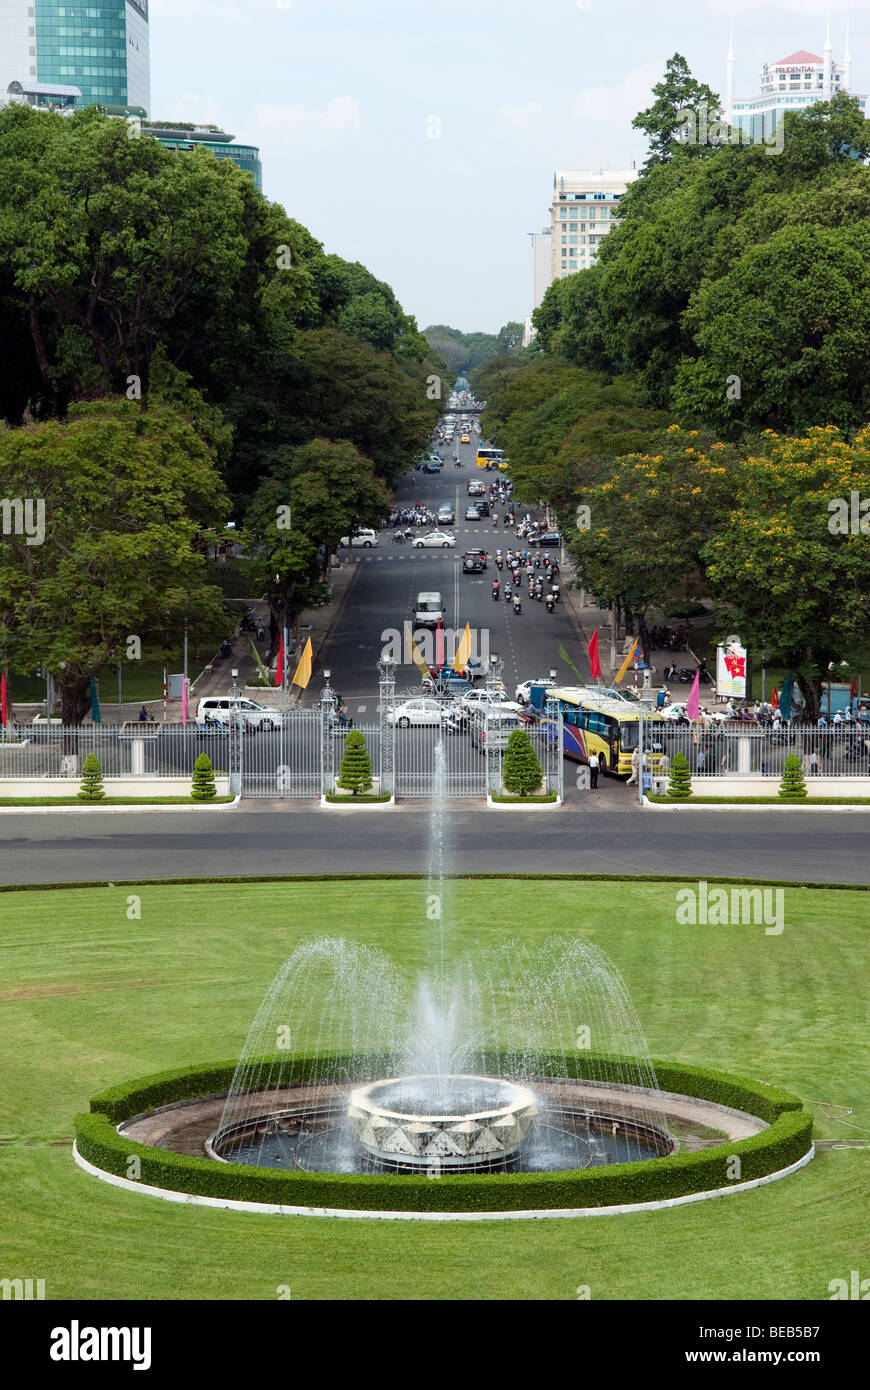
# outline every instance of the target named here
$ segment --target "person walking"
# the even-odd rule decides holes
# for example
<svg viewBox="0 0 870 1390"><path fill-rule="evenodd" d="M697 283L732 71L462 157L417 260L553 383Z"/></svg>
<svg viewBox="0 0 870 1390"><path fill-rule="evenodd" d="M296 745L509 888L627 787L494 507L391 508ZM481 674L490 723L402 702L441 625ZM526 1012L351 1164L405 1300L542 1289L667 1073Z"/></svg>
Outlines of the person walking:
<svg viewBox="0 0 870 1390"><path fill-rule="evenodd" d="M640 762L639 748L635 748L632 754L631 761L631 774L626 785L637 785Z"/></svg>
<svg viewBox="0 0 870 1390"><path fill-rule="evenodd" d="M589 756L590 784L591 789L597 789L598 784L599 766L599 760L596 752L591 752Z"/></svg>
<svg viewBox="0 0 870 1390"><path fill-rule="evenodd" d="M704 775L706 768L706 753L704 748L699 748L697 753L696 764L697 775Z"/></svg>

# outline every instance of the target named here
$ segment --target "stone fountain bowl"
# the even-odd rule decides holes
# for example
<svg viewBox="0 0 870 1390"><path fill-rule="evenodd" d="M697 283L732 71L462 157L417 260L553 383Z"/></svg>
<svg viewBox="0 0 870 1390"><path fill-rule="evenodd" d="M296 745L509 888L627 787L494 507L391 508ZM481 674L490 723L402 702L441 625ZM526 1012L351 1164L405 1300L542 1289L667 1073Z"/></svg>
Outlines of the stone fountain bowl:
<svg viewBox="0 0 870 1390"><path fill-rule="evenodd" d="M353 1090L349 1098L347 1116L360 1149L387 1166L437 1166L442 1169L459 1169L498 1165L515 1153L526 1138L538 1112L534 1094L526 1088L497 1078L469 1075L415 1075L376 1081Z"/></svg>

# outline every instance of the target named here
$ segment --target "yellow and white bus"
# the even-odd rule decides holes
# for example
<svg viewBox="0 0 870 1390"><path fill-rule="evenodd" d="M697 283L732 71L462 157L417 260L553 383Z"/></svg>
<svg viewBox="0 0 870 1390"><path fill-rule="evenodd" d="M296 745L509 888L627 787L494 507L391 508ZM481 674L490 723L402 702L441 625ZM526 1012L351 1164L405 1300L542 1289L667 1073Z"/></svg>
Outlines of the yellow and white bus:
<svg viewBox="0 0 870 1390"><path fill-rule="evenodd" d="M548 693L550 698L558 699L563 718L563 756L585 763L593 750L597 754L601 770L623 778L631 775L631 755L638 746L640 709L637 703L598 692L592 687L555 688ZM662 757L661 749L653 751L655 744L650 739L649 760L652 773L659 771ZM656 723L665 723L659 713L647 713L646 718ZM542 726L547 722L544 716Z"/></svg>
<svg viewBox="0 0 870 1390"><path fill-rule="evenodd" d="M502 450L480 445L477 450L476 462L477 468L486 468L507 467L507 462Z"/></svg>

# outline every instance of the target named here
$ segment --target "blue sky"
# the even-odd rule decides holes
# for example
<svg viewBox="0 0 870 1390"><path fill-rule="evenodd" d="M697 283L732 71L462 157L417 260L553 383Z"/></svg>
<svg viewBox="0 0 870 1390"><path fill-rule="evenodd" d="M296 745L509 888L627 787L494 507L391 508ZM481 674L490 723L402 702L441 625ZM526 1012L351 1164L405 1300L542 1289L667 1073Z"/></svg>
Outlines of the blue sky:
<svg viewBox="0 0 870 1390"><path fill-rule="evenodd" d="M630 127L674 50L683 53L697 77L723 92L729 16L734 13L738 96L755 93L761 64L802 48L821 54L825 29L825 0L612 0L235 0L151 0L152 114L155 118L214 122L261 148L265 194L281 204L333 252L363 263L391 285L421 326L441 321L466 330L493 331L531 309L531 255L527 233L546 225L555 168L629 167L645 158L644 142ZM849 11L854 89L866 92L870 83L870 6L835 0L830 4L833 56L841 60Z"/></svg>

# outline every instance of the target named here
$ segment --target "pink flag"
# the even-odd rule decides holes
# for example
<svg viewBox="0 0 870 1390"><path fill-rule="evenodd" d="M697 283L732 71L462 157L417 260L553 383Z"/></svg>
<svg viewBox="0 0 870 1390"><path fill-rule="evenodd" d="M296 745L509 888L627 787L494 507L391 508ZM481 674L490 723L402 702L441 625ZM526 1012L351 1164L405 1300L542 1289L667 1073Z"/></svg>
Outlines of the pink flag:
<svg viewBox="0 0 870 1390"><path fill-rule="evenodd" d="M697 670L695 676L691 691L686 704L686 711L687 717L691 720L699 719L700 711L699 688L700 670Z"/></svg>
<svg viewBox="0 0 870 1390"><path fill-rule="evenodd" d="M182 724L186 727L188 712L188 701L187 678L183 676L182 679Z"/></svg>

